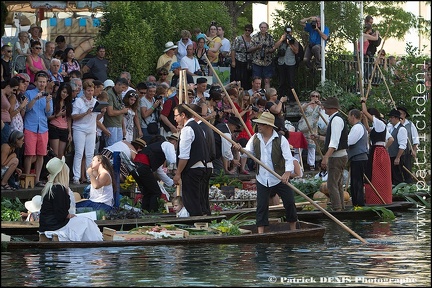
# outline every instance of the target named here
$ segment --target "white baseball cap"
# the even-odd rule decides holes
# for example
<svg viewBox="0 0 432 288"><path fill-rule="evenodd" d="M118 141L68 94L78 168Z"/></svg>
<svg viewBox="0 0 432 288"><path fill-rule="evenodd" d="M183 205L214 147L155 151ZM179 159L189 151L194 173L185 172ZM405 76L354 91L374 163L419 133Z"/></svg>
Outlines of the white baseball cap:
<svg viewBox="0 0 432 288"><path fill-rule="evenodd" d="M104 84L104 89L108 88L106 87L111 87L115 86L114 82L112 81L114 80L108 79L104 81L103 86Z"/></svg>

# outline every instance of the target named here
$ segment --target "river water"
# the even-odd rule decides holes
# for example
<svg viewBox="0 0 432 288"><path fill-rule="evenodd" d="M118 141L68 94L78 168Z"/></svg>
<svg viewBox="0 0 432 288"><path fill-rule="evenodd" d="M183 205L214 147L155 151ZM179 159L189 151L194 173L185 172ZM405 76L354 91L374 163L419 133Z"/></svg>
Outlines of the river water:
<svg viewBox="0 0 432 288"><path fill-rule="evenodd" d="M316 221L326 226L324 239L316 240L306 239L292 243L274 244L248 244L177 246L135 247L89 249L68 249L48 251L36 250L2 252L1 261L1 286L87 287L140 286L232 286L311 286L341 287L352 286L413 287L431 287L431 225L430 210L414 209L408 212L397 213L397 219L391 222L383 222L371 220L357 220L341 221L370 244L364 244L330 219Z"/></svg>

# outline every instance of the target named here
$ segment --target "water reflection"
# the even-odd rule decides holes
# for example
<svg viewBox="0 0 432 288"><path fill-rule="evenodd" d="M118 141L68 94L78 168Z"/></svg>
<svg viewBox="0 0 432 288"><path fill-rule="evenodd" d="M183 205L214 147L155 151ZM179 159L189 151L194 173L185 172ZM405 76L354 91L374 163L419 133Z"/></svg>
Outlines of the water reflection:
<svg viewBox="0 0 432 288"><path fill-rule="evenodd" d="M308 240L279 244L215 245L135 247L90 249L69 249L50 251L15 251L2 253L2 286L80 286L84 287L109 286L264 286L274 285L305 286L419 286L430 286L430 212L414 211L398 215L397 219L391 223L372 221L342 221L349 227L370 243L362 244L330 219L321 221L327 228L324 240ZM404 280L407 284L401 285Z"/></svg>

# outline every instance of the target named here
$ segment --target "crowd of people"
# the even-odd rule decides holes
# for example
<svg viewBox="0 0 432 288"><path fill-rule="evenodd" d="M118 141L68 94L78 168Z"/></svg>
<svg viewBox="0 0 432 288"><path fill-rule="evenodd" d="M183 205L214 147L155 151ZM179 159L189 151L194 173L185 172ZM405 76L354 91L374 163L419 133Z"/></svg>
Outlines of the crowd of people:
<svg viewBox="0 0 432 288"><path fill-rule="evenodd" d="M162 192L156 180L162 180L168 186L182 185L182 199L175 199L179 215L199 216L211 214L208 195L210 177L221 172L228 174L248 174L255 169L257 174L257 224L261 233L268 224L268 210L270 195L279 195L284 203L287 220L294 230L297 219L294 202L294 192L286 185L293 174L300 176L298 160L294 158L289 143L289 130L285 122L285 103L295 100L291 90L294 85L300 43L292 37L292 26L286 26L283 34L277 41L267 32L269 25L262 21L259 32L251 37L252 24L245 25L243 34L235 38L232 44L224 36L224 28L213 21L206 34L194 30L195 40L187 29L181 31L181 39L176 42L168 41L156 64L156 75L150 75L134 86L129 72L124 71L113 80L108 79L108 62L105 58L105 47L97 47L97 55L82 67L75 58L74 49L65 43L65 38L60 36L53 42L40 39L41 28L33 24L28 33L20 33L15 49L17 55L27 55L17 72L6 69L3 62L13 61L11 57L2 57L2 127L1 133L2 173L2 189L14 190L18 188L13 178L23 174L35 174L35 186L43 188L44 203L53 202L47 198L61 193L72 184L90 184L90 198L75 204L77 208L88 207L110 211L113 207L116 184L112 161L114 152L122 152L121 182L130 174L135 178L142 194L142 209L151 212L157 211ZM325 153L320 164L320 169L328 171L328 185L333 210L344 210L342 173L349 161L351 169L351 193L354 205L375 204L382 200L391 204L391 185L411 181L411 175L402 168L411 169L416 154L419 137L414 125L406 119L410 115L405 107L399 107L390 112L390 122L386 124L383 115L373 108L366 109L366 99L362 97L360 109L349 110L348 119L351 131L341 113L338 99L331 96L321 103L319 92L313 91L308 102L302 106L306 116L298 124L308 141L307 162L311 170L315 170L317 141L324 141ZM321 66L321 38L325 42L329 36L328 26L321 31L320 17L313 16L302 19L300 23L309 34L309 45L305 48L304 60L310 70L319 70ZM214 66L231 65L231 82L223 87L216 83L209 85L205 76L212 75ZM59 163L55 173L44 162L51 149L54 158L63 161L70 143L74 146L73 160L68 163ZM274 71L272 56L276 50L285 50L278 53L279 88L270 87ZM187 97L180 103L179 79L181 70L187 70ZM44 230L55 230L77 221L67 211L65 204L61 222ZM53 185L51 177L56 177L67 165L72 169L70 182L62 178L60 187ZM364 41L375 41L379 34L366 24L365 33L377 33L373 37L366 36ZM8 55L13 49L4 44L1 54ZM250 154L258 158L263 166L248 160ZM214 125L220 133L211 130L202 119ZM42 172L45 168L52 175L45 179ZM280 179L268 171L265 166L278 173ZM41 217L50 209L42 206Z"/></svg>

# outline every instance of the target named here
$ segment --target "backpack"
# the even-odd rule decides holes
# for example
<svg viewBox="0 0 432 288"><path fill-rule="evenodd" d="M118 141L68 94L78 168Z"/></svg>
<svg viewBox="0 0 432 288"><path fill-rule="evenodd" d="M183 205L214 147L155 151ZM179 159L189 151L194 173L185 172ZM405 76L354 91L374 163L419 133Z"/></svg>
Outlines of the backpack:
<svg viewBox="0 0 432 288"><path fill-rule="evenodd" d="M297 68L302 61L303 61L304 55L304 48L300 42L299 43L299 47L298 52L299 53L295 54L295 59L296 63L295 65Z"/></svg>

